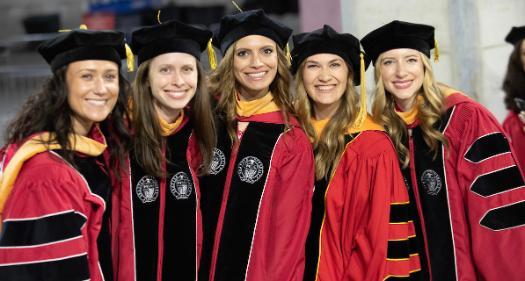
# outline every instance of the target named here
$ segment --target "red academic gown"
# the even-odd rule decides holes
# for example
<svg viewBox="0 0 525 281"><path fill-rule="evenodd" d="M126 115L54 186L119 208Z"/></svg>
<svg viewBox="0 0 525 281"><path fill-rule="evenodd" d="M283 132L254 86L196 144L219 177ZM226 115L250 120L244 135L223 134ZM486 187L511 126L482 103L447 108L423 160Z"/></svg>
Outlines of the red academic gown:
<svg viewBox="0 0 525 281"><path fill-rule="evenodd" d="M522 170L525 169L525 133L523 129L525 125L519 118L516 112L510 111L504 121L502 125L505 132L510 140L513 151Z"/></svg>
<svg viewBox="0 0 525 281"><path fill-rule="evenodd" d="M312 222L306 248L307 254L307 265L305 273L305 280L333 281L338 280L370 281L389 280L409 280L419 273L419 255L409 245L415 241L415 232L413 223L409 216L409 202L407 190L393 145L386 133L378 130L375 125L376 130L362 129L345 135L347 145L330 180L317 181L314 194Z"/></svg>
<svg viewBox="0 0 525 281"><path fill-rule="evenodd" d="M271 112L238 119L250 123L239 141L232 145L225 129L218 123L218 142L209 176L201 178L201 186L204 239L199 280L231 281L236 280L261 281L277 281L302 280L304 265L304 245L309 227L311 208L311 200L314 184L313 157L312 149L308 138L295 119L290 120L291 129L286 130L281 112Z"/></svg>
<svg viewBox="0 0 525 281"><path fill-rule="evenodd" d="M11 193L5 204L3 222L3 228L0 238L0 280L65 280L113 280L111 271L110 220L104 213L109 208L111 185L103 156L93 157L77 154L75 160L76 169L68 163L54 151L47 151L37 154L25 161L17 177ZM11 145L7 151L3 167L5 168L18 147ZM98 130L93 130L90 137L102 143L104 138Z"/></svg>
<svg viewBox="0 0 525 281"><path fill-rule="evenodd" d="M522 257L525 252L525 192L523 176L518 167L516 157L511 151L509 143L497 121L489 111L463 94L453 93L446 97L447 108L438 127L448 140L448 146L441 145L436 156L429 148L422 136L422 132L417 121L409 127L410 166L404 172L406 178L410 183L410 195L416 204L414 209L417 214L416 227L418 236L423 237L419 245L422 266L425 272L425 280L443 281L456 280L466 281L477 280L499 281L504 280L523 280L525 273L525 261Z"/></svg>
<svg viewBox="0 0 525 281"><path fill-rule="evenodd" d="M166 146L163 154L166 158L161 160L167 175L160 178L149 175L144 172L131 153L126 164L126 172L118 189L120 200L118 206L119 210L120 222L118 229L118 268L117 279L126 281L131 280L172 280L191 281L196 280L197 269L200 253L202 234L199 205L199 187L196 175L198 166L197 143L192 131L193 127L186 114L181 124L174 133L166 137Z"/></svg>

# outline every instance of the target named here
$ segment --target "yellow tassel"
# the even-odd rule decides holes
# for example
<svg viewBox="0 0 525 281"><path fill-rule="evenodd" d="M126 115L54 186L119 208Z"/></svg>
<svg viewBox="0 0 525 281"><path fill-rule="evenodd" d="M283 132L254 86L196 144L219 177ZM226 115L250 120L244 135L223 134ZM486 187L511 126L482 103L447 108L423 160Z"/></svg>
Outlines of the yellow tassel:
<svg viewBox="0 0 525 281"><path fill-rule="evenodd" d="M439 49L437 39L434 39L435 43L434 50L434 62L438 62L439 60Z"/></svg>
<svg viewBox="0 0 525 281"><path fill-rule="evenodd" d="M157 20L160 25L161 23L160 18L161 10L159 9L157 13Z"/></svg>
<svg viewBox="0 0 525 281"><path fill-rule="evenodd" d="M237 8L239 12L243 12L243 11L235 1L231 1L233 5Z"/></svg>
<svg viewBox="0 0 525 281"><path fill-rule="evenodd" d="M86 30L88 29L87 25L83 24L81 24L78 29L82 30ZM70 29L62 29L58 30L58 32L69 32L72 30Z"/></svg>
<svg viewBox="0 0 525 281"><path fill-rule="evenodd" d="M126 56L127 66L127 71L129 72L133 72L134 70L134 55L131 49L127 43L125 43Z"/></svg>
<svg viewBox="0 0 525 281"><path fill-rule="evenodd" d="M359 111L355 119L355 121L353 126L356 130L357 129L361 128L365 121L367 116L367 101L366 103L367 97L366 93L365 76L365 70L364 55L362 52L360 55L360 106Z"/></svg>
<svg viewBox="0 0 525 281"><path fill-rule="evenodd" d="M210 38L207 45L207 51L208 55L209 63L211 69L214 70L217 68L217 60L216 56L215 51L212 44L212 39Z"/></svg>
<svg viewBox="0 0 525 281"><path fill-rule="evenodd" d="M288 42L285 46L285 54L287 62L287 66L291 66L291 62L292 60L289 44Z"/></svg>

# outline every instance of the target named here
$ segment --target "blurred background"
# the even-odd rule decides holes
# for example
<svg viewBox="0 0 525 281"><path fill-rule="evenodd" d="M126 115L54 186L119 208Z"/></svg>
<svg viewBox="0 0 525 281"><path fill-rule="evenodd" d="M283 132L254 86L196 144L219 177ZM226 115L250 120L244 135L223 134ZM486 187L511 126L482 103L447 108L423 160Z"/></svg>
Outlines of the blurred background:
<svg viewBox="0 0 525 281"><path fill-rule="evenodd" d="M274 18L291 27L296 32L310 31L327 24L342 32L348 32L360 38L372 30L395 19L435 25L440 54L439 62L433 64L437 79L463 91L489 108L502 121L506 114L501 87L512 46L503 41L512 26L525 25L525 0L325 0L238 0L237 4L244 10L262 8ZM189 23L214 29L223 15L236 12L235 6L228 0L44 0L0 0L0 136L2 145L5 126L18 110L28 95L39 92L42 82L52 74L44 61L36 52L36 47L42 41L55 36L58 30L76 28L81 24L86 24L89 29L115 29L129 33L141 26L157 24L157 10L161 10L161 21L176 19ZM373 72L371 68L367 71L368 93L373 91Z"/></svg>

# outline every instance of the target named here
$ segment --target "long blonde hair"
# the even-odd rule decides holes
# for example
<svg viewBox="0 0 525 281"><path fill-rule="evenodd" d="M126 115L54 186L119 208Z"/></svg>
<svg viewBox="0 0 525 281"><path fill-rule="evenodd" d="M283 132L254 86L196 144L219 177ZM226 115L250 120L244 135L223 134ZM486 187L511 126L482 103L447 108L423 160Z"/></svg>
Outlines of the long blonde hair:
<svg viewBox="0 0 525 281"><path fill-rule="evenodd" d="M132 85L132 123L134 131L133 150L134 156L141 167L147 173L154 176L161 177L163 169L161 165L162 153L162 147L165 141L161 134L160 125L154 104L154 99L151 89L148 77L151 59L140 64L137 71L136 77ZM207 91L206 83L204 74L199 62L197 61L198 80L196 94L189 103L190 111L190 115L193 120L193 128L202 158L202 163L198 174L206 174L213 157L213 148L216 144L215 125L211 109L211 104L210 97Z"/></svg>
<svg viewBox="0 0 525 281"><path fill-rule="evenodd" d="M331 118L319 137L316 133L311 122L313 114L313 101L308 95L304 86L303 81L302 73L306 63L306 60L301 63L295 76L296 110L299 119L307 134L313 143L315 154L315 174L316 180L329 177L333 172L346 146L345 137L348 127L352 125L356 117L359 110L358 105L358 97L355 90L353 80L353 69L348 65L348 79L345 92L342 96L338 107L335 114Z"/></svg>
<svg viewBox="0 0 525 281"><path fill-rule="evenodd" d="M419 125L422 131L424 140L434 154L434 158L437 156L439 145L443 144L448 147L448 142L446 138L438 129L434 128L435 124L440 121L444 110L445 100L445 96L440 90L437 85L429 58L419 52L419 54L424 67L424 77L422 86L417 95L423 97L422 102L418 104L418 115ZM401 163L404 168L408 166L410 158L408 150L403 141L407 139L408 133L406 123L395 113L395 101L392 94L386 92L381 76L381 60L382 56L379 56L375 64L375 78L376 84L375 91L375 95L372 107L372 112L374 120L385 127L393 142Z"/></svg>
<svg viewBox="0 0 525 281"><path fill-rule="evenodd" d="M220 63L215 71L211 73L209 80L210 93L214 95L218 95L219 99L217 107L218 111L224 114L225 122L228 133L232 141L237 141L236 126L236 98L235 94L239 86L234 75L234 51L237 43L233 43L228 49ZM288 122L290 115L294 115L291 96L290 95L290 85L292 78L288 68L286 56L283 50L276 44L278 63L276 76L268 88L273 93L274 101L281 110L284 119L286 128L290 128Z"/></svg>

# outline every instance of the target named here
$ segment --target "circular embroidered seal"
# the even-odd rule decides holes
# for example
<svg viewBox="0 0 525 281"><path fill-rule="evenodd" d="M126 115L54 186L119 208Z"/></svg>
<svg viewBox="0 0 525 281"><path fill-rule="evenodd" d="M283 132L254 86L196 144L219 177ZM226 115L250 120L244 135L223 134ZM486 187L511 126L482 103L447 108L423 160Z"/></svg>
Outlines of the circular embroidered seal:
<svg viewBox="0 0 525 281"><path fill-rule="evenodd" d="M425 170L421 176L421 180L423 187L429 195L437 195L440 191L442 187L442 185L441 180L438 174L433 170L428 169L430 170Z"/></svg>
<svg viewBox="0 0 525 281"><path fill-rule="evenodd" d="M141 178L137 184L136 189L136 194L143 204L144 203L154 202L157 198L159 193L159 186L158 182L153 176L147 175Z"/></svg>
<svg viewBox="0 0 525 281"><path fill-rule="evenodd" d="M178 172L171 178L170 183L170 189L171 193L175 196L176 199L188 199L192 192L193 186L192 182L188 176L185 172Z"/></svg>
<svg viewBox="0 0 525 281"><path fill-rule="evenodd" d="M211 174L216 175L222 171L224 169L225 165L225 156L223 152L219 149L215 148L213 150L213 155L209 170L210 175Z"/></svg>
<svg viewBox="0 0 525 281"><path fill-rule="evenodd" d="M242 181L252 184L258 181L262 177L264 169L262 162L257 158L253 156L248 156L243 159L240 162L237 169L238 175Z"/></svg>

